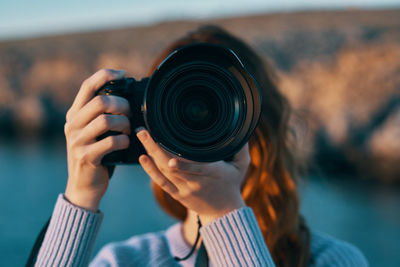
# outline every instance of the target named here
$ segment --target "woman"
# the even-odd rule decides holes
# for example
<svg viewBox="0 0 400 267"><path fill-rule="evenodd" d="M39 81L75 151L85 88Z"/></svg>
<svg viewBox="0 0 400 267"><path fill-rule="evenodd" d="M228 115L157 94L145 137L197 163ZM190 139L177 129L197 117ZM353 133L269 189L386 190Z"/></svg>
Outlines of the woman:
<svg viewBox="0 0 400 267"><path fill-rule="evenodd" d="M270 69L248 45L216 26L205 26L185 36L168 47L154 63L151 74L165 57L177 48L197 42L218 43L232 49L239 57L247 69L260 84L263 97L262 112L259 124L248 142L235 156L231 162L196 163L176 158L158 146L145 129L138 129L136 134L148 153L139 157L140 164L151 178L155 197L166 212L182 221L163 232L134 237L124 242L110 244L101 250L91 263L95 266L196 266L205 265L216 266L367 266L367 262L359 250L350 244L310 231L299 214L299 203L295 179L296 163L293 156L292 141L288 125L289 107L287 100L281 95L272 79ZM100 164L102 157L109 152L129 147L129 105L125 99L114 96L94 96L94 92L106 82L124 77L124 71L102 70L85 80L66 117L65 131L67 143L69 176L65 194L59 195L50 224L36 262L36 266L84 266L88 264L93 246L103 215L98 211L99 203L107 188L109 180L107 169ZM122 133L97 141L96 137L110 130ZM196 241L198 230L198 219L201 224L200 232L203 245L199 247ZM192 256L185 258L192 246L198 248Z"/></svg>

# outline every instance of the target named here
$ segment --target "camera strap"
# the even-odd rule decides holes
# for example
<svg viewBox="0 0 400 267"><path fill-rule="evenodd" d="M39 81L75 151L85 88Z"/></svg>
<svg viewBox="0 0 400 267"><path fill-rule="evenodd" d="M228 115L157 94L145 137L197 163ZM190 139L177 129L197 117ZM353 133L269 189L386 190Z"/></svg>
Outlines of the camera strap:
<svg viewBox="0 0 400 267"><path fill-rule="evenodd" d="M202 242L199 249L196 259L195 263L195 267L208 267L208 257L207 252L204 246L204 243ZM175 256L174 259L179 262L179 261L183 261L188 259L195 251L198 243L200 239L200 229L202 226L199 216L197 215L198 230L195 242L190 251L187 255L181 258Z"/></svg>
<svg viewBox="0 0 400 267"><path fill-rule="evenodd" d="M203 242L202 242L199 249L196 259L195 263L195 267L207 267L209 266L208 255Z"/></svg>

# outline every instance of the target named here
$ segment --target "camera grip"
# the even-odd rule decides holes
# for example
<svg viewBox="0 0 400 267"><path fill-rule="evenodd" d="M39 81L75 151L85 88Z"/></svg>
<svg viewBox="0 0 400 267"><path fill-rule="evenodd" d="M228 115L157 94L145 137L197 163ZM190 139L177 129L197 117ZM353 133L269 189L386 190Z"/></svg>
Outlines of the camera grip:
<svg viewBox="0 0 400 267"><path fill-rule="evenodd" d="M112 95L122 97L128 100L130 107L131 113L129 117L131 132L129 137L130 141L130 146L126 149L112 152L104 156L102 160L102 164L108 167L111 166L123 164L138 164L138 157L142 154L146 153L144 148L135 135L135 129L140 126L145 127L145 123L143 118L142 107L144 92L147 84L148 78L143 79L140 81L136 81L132 78L124 78L126 79L116 80L108 82L96 92L96 95ZM96 140L100 140L108 136L121 134L118 132L110 131L99 136Z"/></svg>

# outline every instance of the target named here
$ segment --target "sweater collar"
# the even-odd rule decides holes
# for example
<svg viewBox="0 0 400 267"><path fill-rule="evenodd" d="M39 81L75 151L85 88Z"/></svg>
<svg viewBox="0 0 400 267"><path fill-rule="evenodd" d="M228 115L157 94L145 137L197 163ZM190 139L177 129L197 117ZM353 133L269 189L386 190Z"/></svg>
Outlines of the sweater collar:
<svg viewBox="0 0 400 267"><path fill-rule="evenodd" d="M182 223L176 223L168 228L165 233L168 243L171 255L176 256L181 258L185 256L190 252L191 248L191 246L184 240L183 233ZM182 266L194 266L195 260L197 255L197 251L193 253L193 255L186 260L181 262Z"/></svg>

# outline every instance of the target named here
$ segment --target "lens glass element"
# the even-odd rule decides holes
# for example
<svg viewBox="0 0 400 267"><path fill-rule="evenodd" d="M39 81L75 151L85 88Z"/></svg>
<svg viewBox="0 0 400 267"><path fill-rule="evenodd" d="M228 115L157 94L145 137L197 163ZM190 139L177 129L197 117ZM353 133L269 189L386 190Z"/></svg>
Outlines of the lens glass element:
<svg viewBox="0 0 400 267"><path fill-rule="evenodd" d="M213 127L219 117L220 112L219 108L221 104L216 94L212 92L209 88L201 87L193 87L185 91L178 99L176 108L178 113L178 117L180 121L188 130L199 131L206 131Z"/></svg>

